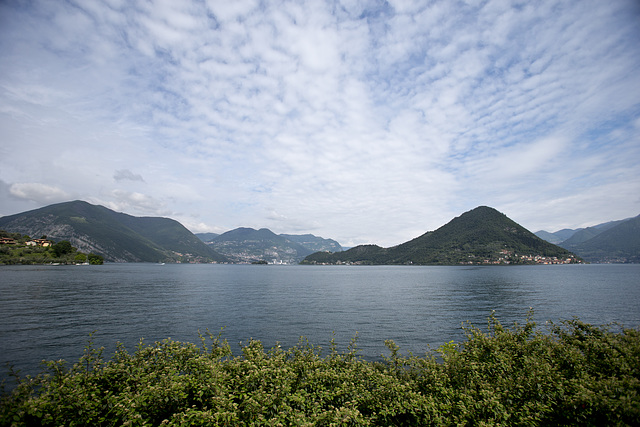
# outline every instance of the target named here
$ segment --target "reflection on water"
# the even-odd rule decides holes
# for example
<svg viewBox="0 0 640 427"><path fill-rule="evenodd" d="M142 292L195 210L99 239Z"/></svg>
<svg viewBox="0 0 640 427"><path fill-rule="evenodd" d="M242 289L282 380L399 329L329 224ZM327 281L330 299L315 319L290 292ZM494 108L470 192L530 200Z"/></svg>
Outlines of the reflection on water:
<svg viewBox="0 0 640 427"><path fill-rule="evenodd" d="M447 341L464 339L459 327L465 320L484 328L488 315L494 310L504 325L524 321L529 307L534 307L536 320L556 320L577 317L596 324L618 321L633 327L640 325L640 265L525 266L495 267L407 267L395 266L355 267L196 265L111 264L102 266L0 267L1 363L9 362L32 373L40 360L65 358L73 362L80 356L91 332L95 330L94 341L106 347L106 355L111 354L118 340L132 351L141 337L150 342L170 337L177 340L198 342L197 331L209 329L215 334L225 326L223 335L237 352L239 343L252 338L262 340L267 348L280 341L285 348L296 344L301 335L326 348L333 337L343 350L357 333L360 355L373 360L385 352L384 339L394 339L404 352L420 354Z"/></svg>

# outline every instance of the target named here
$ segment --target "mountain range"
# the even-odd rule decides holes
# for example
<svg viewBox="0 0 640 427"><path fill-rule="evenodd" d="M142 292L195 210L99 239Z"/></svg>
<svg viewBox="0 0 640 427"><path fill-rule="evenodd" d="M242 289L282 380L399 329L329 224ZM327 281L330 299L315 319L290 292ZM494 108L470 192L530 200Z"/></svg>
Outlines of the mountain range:
<svg viewBox="0 0 640 427"><path fill-rule="evenodd" d="M326 239L309 234L301 235L283 234L277 235L267 228L257 229L243 227L235 229L219 235L208 233L195 234L208 245L218 252L226 256L234 262L254 262L265 261L270 263L297 264L308 255L317 251L342 251L340 244L333 239Z"/></svg>
<svg viewBox="0 0 640 427"><path fill-rule="evenodd" d="M572 230L565 229L552 233L541 230L534 234L550 242L554 243L575 253L587 261L600 263L607 262L640 263L640 215L635 217L622 220L607 222L590 227Z"/></svg>
<svg viewBox="0 0 640 427"><path fill-rule="evenodd" d="M86 253L92 252L103 256L105 261L114 262L228 262L228 259L205 244L177 221L168 218L150 217L136 217L113 211L103 206L93 205L83 201L73 201L53 205L30 211L0 218L0 228L13 233L20 233L35 237L45 236L54 241L68 240L73 246Z"/></svg>
<svg viewBox="0 0 640 427"><path fill-rule="evenodd" d="M492 264L551 263L568 263L580 261L570 251L543 240L493 208L482 206L463 214L436 230L422 235L405 243L387 249L376 245L361 245L340 253L318 252L305 258L303 264L407 264L430 265Z"/></svg>
<svg viewBox="0 0 640 427"><path fill-rule="evenodd" d="M298 263L306 256L318 250L341 251L341 247L335 240L325 239L308 234L302 235L277 235L267 229L240 228L219 235L214 233L201 233L196 236L175 220L161 217L138 217L116 212L105 207L81 201L70 201L0 218L0 229L33 237L47 236L49 240L58 241L67 240L81 252L100 254L107 262L165 262L232 263L243 262Z"/></svg>
<svg viewBox="0 0 640 427"><path fill-rule="evenodd" d="M195 235L174 219L154 217L135 217L82 201L71 201L0 218L0 229L36 237L46 236L53 241L68 240L82 252L102 255L109 262L259 262L282 263L329 264L351 263L358 264L440 264L444 265L518 263L574 261L572 253L590 262L640 262L640 217L606 223L584 229L572 230L567 229L552 233L540 231L535 235L494 209L482 206L461 215L435 231L431 231L400 245L389 248L372 245L357 246L346 251L336 241L311 235L276 234L267 229L238 228L222 234L206 233Z"/></svg>

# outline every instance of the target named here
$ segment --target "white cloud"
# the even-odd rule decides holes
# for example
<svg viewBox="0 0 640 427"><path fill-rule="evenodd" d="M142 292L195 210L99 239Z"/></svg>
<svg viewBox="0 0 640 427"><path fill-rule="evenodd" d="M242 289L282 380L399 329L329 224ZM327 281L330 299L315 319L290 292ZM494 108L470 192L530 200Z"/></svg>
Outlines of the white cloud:
<svg viewBox="0 0 640 427"><path fill-rule="evenodd" d="M130 192L123 190L115 189L110 192L111 199L104 204L111 209L121 212L134 212L140 215L166 216L169 212L161 201L155 199L151 196L137 192Z"/></svg>
<svg viewBox="0 0 640 427"><path fill-rule="evenodd" d="M127 2L3 3L0 7L0 153L3 157L0 180L9 183L45 182L59 191L124 211L171 216L201 231L230 229L238 226L273 227L276 232L306 231L334 238L346 245L369 242L392 246L441 225L453 216L481 204L509 210L516 221L551 225L560 214L583 222L608 215L614 219L633 215L640 201L606 192L619 187L629 194L638 181L639 111L640 81L639 12L631 0L616 2L543 0L534 4L498 1L453 3L446 1L286 1L276 4L253 1L175 2L171 1ZM35 188L15 190L24 195L36 193ZM545 203L563 208L539 210ZM589 205L588 214L578 205Z"/></svg>
<svg viewBox="0 0 640 427"><path fill-rule="evenodd" d="M253 12L257 6L258 2L254 0L242 0L231 2L221 2L214 0L207 0L207 5L213 13L216 19L225 22L235 21L236 20L245 17Z"/></svg>
<svg viewBox="0 0 640 427"><path fill-rule="evenodd" d="M139 174L135 174L131 171L127 169L120 169L115 172L113 177L117 181L127 180L134 181L139 181L144 182L144 181L143 177Z"/></svg>
<svg viewBox="0 0 640 427"><path fill-rule="evenodd" d="M70 200L70 194L59 188L41 183L15 183L10 186L9 191L12 196L42 204L48 204L61 202Z"/></svg>
<svg viewBox="0 0 640 427"><path fill-rule="evenodd" d="M500 188L513 185L514 180L524 179L532 185L536 182L546 184L546 180L543 175L552 174L563 166L563 161L557 162L561 157L569 142L561 137L548 137L537 141L525 142L505 148L500 148L488 153L483 157L477 157L467 163L464 168L469 173L485 182L492 182L495 187Z"/></svg>

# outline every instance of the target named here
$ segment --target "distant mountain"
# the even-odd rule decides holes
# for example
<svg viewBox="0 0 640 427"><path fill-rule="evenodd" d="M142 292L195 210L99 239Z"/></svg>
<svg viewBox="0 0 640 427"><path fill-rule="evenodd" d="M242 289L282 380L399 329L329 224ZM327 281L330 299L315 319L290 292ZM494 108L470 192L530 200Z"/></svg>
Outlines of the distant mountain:
<svg viewBox="0 0 640 427"><path fill-rule="evenodd" d="M216 233L195 233L196 238L197 237L204 242L207 243L211 241L216 237L220 235Z"/></svg>
<svg viewBox="0 0 640 427"><path fill-rule="evenodd" d="M535 232L534 234L542 239L554 244L558 244L568 239L575 233L582 229L563 229L553 233L542 230Z"/></svg>
<svg viewBox="0 0 640 427"><path fill-rule="evenodd" d="M595 237L603 232L613 228L629 219L624 219L626 220L612 221L604 223L578 230L573 234L569 237L560 243L559 245L570 250L574 247Z"/></svg>
<svg viewBox="0 0 640 427"><path fill-rule="evenodd" d="M280 236L284 237L291 241L298 243L313 252L324 251L339 252L343 250L340 244L336 241L332 239L327 239L310 234L299 235L285 234L280 234Z"/></svg>
<svg viewBox="0 0 640 427"><path fill-rule="evenodd" d="M482 206L461 215L435 231L426 233L410 241L391 248L383 248L376 245L358 246L340 253L316 253L304 258L303 264L333 264L344 263L367 264L412 264L435 265L529 263L550 262L557 260L575 261L573 255L567 250L543 240L493 208Z"/></svg>
<svg viewBox="0 0 640 427"><path fill-rule="evenodd" d="M220 235L213 233L199 233L195 235L208 245L237 262L252 262L265 261L269 263L283 263L288 264L300 262L305 256L317 251L328 251L337 252L343 249L337 241L308 234L301 235L285 234L277 235L270 230L265 228L258 230L242 227Z"/></svg>
<svg viewBox="0 0 640 427"><path fill-rule="evenodd" d="M637 217L603 223L593 226L574 230L566 229L551 233L543 230L536 232L537 236L573 252L582 257L589 262L640 262L638 258L639 254L635 248L640 244L640 236L634 233L634 228L628 225L617 229L627 222L637 220ZM610 233L609 230L617 230ZM619 230L625 230L622 234ZM598 238L601 234L605 235Z"/></svg>
<svg viewBox="0 0 640 427"><path fill-rule="evenodd" d="M30 211L0 218L0 228L10 232L19 233L37 237L44 235L53 240L66 240L83 252L92 252L103 256L106 262L208 262L213 261L224 262L228 259L206 245L177 221L168 218L148 217L136 217L116 212L102 206L89 204L83 201L73 201L53 205Z"/></svg>
<svg viewBox="0 0 640 427"><path fill-rule="evenodd" d="M243 228L245 227L232 230L218 236L206 243L212 248L236 262L252 262L265 261L269 263L281 263L288 264L297 263L314 251L300 244L281 235L277 235L268 229L264 228L258 230L251 228Z"/></svg>
<svg viewBox="0 0 640 427"><path fill-rule="evenodd" d="M634 218L602 224L600 226L592 227L582 230L589 233L584 233L580 232L575 234L569 239L564 242L560 243L561 246L574 252L589 262L607 262L640 263L640 215Z"/></svg>
<svg viewBox="0 0 640 427"><path fill-rule="evenodd" d="M629 218L626 219L607 222L586 228L570 229L563 229L552 233L542 230L536 232L535 234L539 237L551 243L566 247L566 246L559 244L561 243L569 241L568 245L574 245L594 237L598 234L611 228L629 219Z"/></svg>
<svg viewBox="0 0 640 427"><path fill-rule="evenodd" d="M566 248L573 247L594 237L601 233L603 231L595 227L588 227L577 231L565 240L558 243L558 245Z"/></svg>

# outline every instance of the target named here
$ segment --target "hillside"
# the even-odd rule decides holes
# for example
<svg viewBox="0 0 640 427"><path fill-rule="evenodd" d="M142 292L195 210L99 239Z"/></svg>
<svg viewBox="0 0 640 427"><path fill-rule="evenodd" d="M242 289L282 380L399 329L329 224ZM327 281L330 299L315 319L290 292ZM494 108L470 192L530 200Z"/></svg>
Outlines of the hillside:
<svg viewBox="0 0 640 427"><path fill-rule="evenodd" d="M383 248L373 245L359 246L344 252L331 254L327 253L316 253L304 259L303 264L335 264L344 263L367 264L410 264L433 265L486 264L500 264L558 262L572 262L576 260L569 251L541 239L503 214L492 208L482 206L461 215L435 231L426 233L410 241L391 248Z"/></svg>
<svg viewBox="0 0 640 427"><path fill-rule="evenodd" d="M208 245L235 262L257 262L262 261L270 263L296 264L310 254L317 251L328 251L337 252L342 251L342 247L335 240L327 239L309 234L300 235L284 234L277 235L267 228L257 229L241 227L219 235L212 233L200 233L195 235Z"/></svg>
<svg viewBox="0 0 640 427"><path fill-rule="evenodd" d="M284 236L275 234L271 230L264 228L258 230L243 227L232 230L213 238L207 244L218 252L226 256L235 262L252 262L265 261L271 263L279 263L288 264L297 263L313 252L313 250L307 248L300 244L288 239Z"/></svg>
<svg viewBox="0 0 640 427"><path fill-rule="evenodd" d="M558 244L569 250L589 240L606 231L615 227L628 220L629 219L617 221L612 221L594 226L576 230L577 231L570 236Z"/></svg>
<svg viewBox="0 0 640 427"><path fill-rule="evenodd" d="M544 240L557 245L562 242L566 240L576 233L583 229L563 229L553 233L542 230L535 232L534 234Z"/></svg>
<svg viewBox="0 0 640 427"><path fill-rule="evenodd" d="M553 233L543 230L541 230L534 233L534 234L542 239L554 244L558 244L564 240L558 237Z"/></svg>
<svg viewBox="0 0 640 427"><path fill-rule="evenodd" d="M212 240L216 237L220 235L216 233L195 233L195 236L199 238L201 240L206 243Z"/></svg>
<svg viewBox="0 0 640 427"><path fill-rule="evenodd" d="M640 236L633 224L638 217L606 222L593 226L574 230L566 229L551 233L543 230L536 232L537 236L547 241L558 245L582 257L585 261L598 263L621 262L640 263Z"/></svg>
<svg viewBox="0 0 640 427"><path fill-rule="evenodd" d="M103 256L106 262L166 262L187 261L205 262L214 261L223 262L228 260L206 245L177 221L167 218L145 217L136 217L116 212L102 206L94 205L81 201L73 201L53 205L30 211L0 218L0 228L10 232L39 237L45 235L50 239L58 241L66 240L83 252L92 252Z"/></svg>
<svg viewBox="0 0 640 427"><path fill-rule="evenodd" d="M590 262L607 262L640 263L640 215L627 220L614 222L612 226L605 227L604 230L594 235L590 238L583 238L586 236L574 236L560 245L570 250Z"/></svg>
<svg viewBox="0 0 640 427"><path fill-rule="evenodd" d="M566 248L570 246L578 244L588 240L594 237L602 232L614 227L632 218L628 218L623 220L610 221L586 228L570 229L564 229L554 232L549 232L542 230L535 232L535 235L551 243L559 245Z"/></svg>
<svg viewBox="0 0 640 427"><path fill-rule="evenodd" d="M299 235L287 234L279 234L289 240L297 243L313 252L324 251L339 252L343 250L340 244L336 241L332 239L327 239L310 234Z"/></svg>

